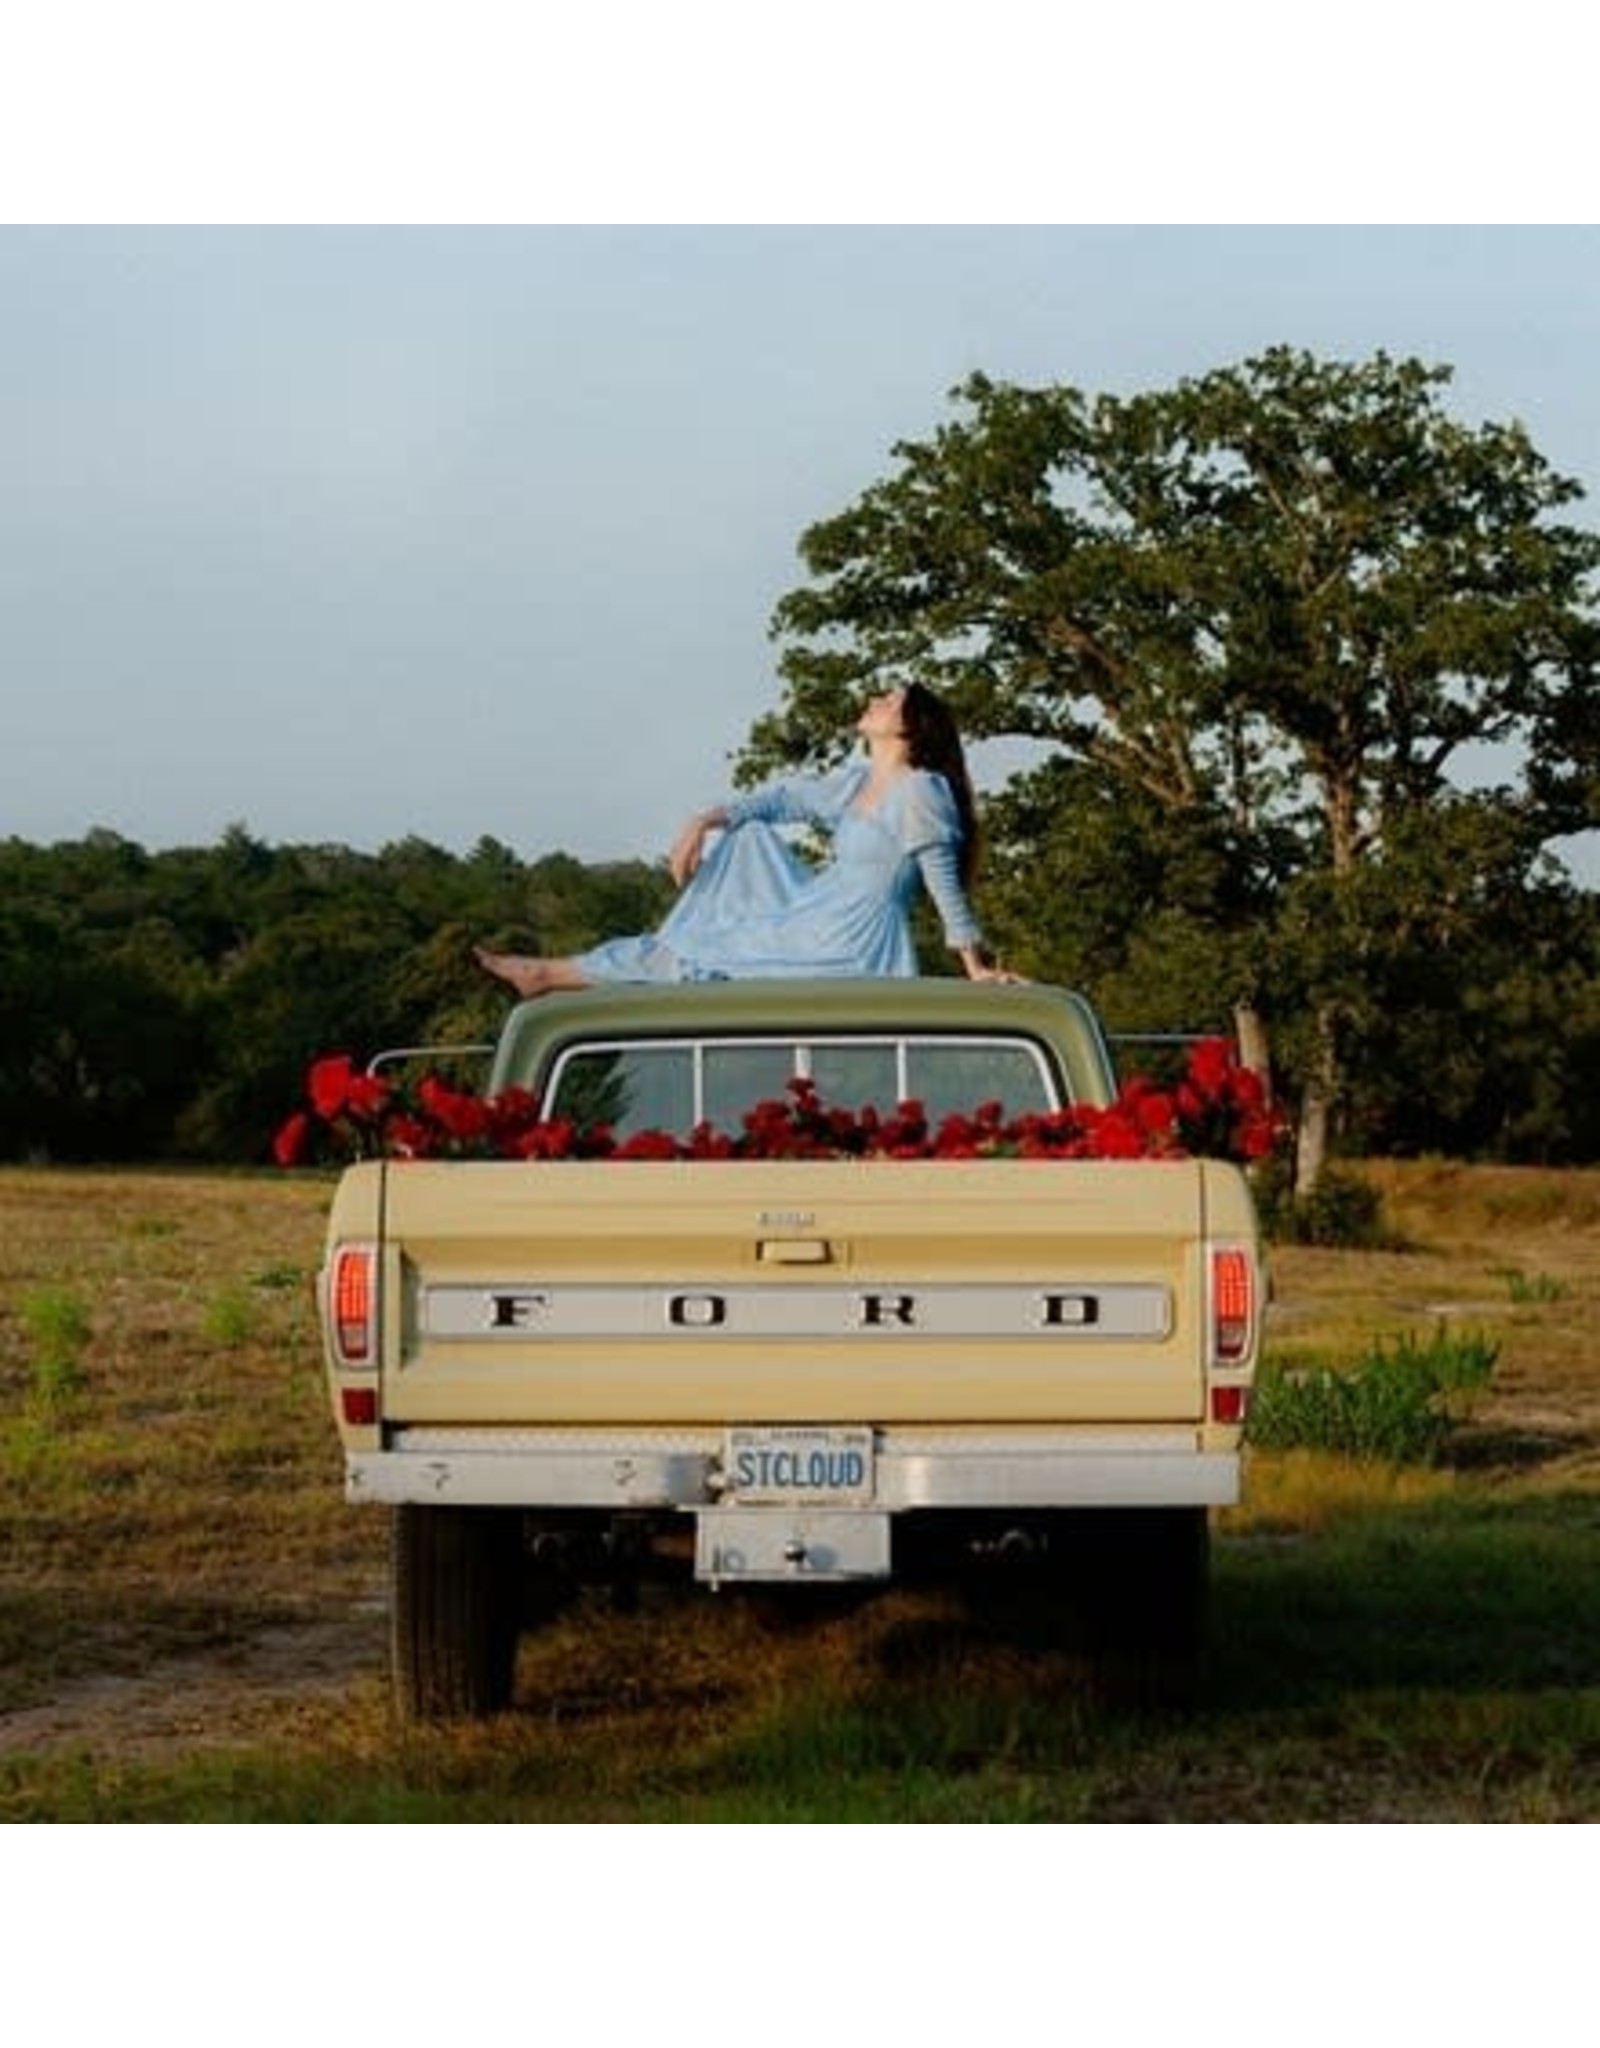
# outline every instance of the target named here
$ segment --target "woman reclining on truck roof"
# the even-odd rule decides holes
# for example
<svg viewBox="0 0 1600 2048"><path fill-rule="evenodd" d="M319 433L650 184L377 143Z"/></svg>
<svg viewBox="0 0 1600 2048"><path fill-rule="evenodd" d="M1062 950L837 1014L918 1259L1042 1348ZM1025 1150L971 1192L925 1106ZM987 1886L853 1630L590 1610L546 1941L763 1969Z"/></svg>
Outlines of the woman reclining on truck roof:
<svg viewBox="0 0 1600 2048"><path fill-rule="evenodd" d="M857 722L865 756L828 777L781 782L699 813L682 829L668 860L682 895L655 933L618 938L566 959L474 951L479 964L524 997L604 983L781 977L915 976L919 971L909 921L919 882L933 899L948 943L971 979L1015 981L989 959L968 895L976 862L977 835L973 797L959 733L950 711L927 686L915 683L871 699ZM801 861L776 828L796 824L819 824L831 834L831 857L819 868Z"/></svg>

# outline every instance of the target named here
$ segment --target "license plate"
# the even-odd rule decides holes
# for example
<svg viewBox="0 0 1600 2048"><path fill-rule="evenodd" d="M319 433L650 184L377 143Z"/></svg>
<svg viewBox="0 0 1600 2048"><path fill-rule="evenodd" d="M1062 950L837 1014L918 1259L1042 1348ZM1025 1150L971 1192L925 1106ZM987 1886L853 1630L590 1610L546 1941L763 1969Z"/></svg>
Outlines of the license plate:
<svg viewBox="0 0 1600 2048"><path fill-rule="evenodd" d="M874 1444L871 1426L752 1426L737 1426L728 1430L725 1452L728 1487L725 1499L740 1504L859 1504L872 1500L874 1488Z"/></svg>

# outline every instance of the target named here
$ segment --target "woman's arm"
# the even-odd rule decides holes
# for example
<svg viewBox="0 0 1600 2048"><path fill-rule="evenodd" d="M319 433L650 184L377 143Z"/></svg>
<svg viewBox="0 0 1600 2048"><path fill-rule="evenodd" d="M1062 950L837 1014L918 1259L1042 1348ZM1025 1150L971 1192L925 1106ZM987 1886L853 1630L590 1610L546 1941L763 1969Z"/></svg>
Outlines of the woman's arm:
<svg viewBox="0 0 1600 2048"><path fill-rule="evenodd" d="M757 819L773 825L819 824L831 829L864 771L858 769L823 778L798 778L770 783L749 794L733 797L690 818L668 854L669 867L680 888L693 876L702 861L706 836L714 830L736 829L740 825Z"/></svg>
<svg viewBox="0 0 1600 2048"><path fill-rule="evenodd" d="M979 981L1017 982L1023 978L997 965L984 942L981 927L961 879L958 841L949 827L954 825L953 806L946 821L942 809L950 801L941 780L929 777L930 789L925 799L932 807L935 823L922 828L942 832L916 851L922 879L941 921L947 945L956 953L968 978Z"/></svg>
<svg viewBox="0 0 1600 2048"><path fill-rule="evenodd" d="M683 827L669 852L668 863L675 882L680 889L690 880L701 864L706 836L711 831L725 828L728 822L728 810L722 806L715 806L694 815Z"/></svg>

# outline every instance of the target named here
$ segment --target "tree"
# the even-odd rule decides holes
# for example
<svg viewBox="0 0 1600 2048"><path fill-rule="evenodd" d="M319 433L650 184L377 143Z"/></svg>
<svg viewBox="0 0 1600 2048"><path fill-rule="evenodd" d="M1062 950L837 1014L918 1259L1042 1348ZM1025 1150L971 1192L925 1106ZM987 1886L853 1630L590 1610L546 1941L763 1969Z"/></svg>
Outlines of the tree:
<svg viewBox="0 0 1600 2048"><path fill-rule="evenodd" d="M1519 890L1560 891L1564 879L1541 851L1554 836L1600 822L1600 711L1593 692L1600 537L1554 516L1582 491L1548 467L1519 425L1464 427L1439 402L1452 372L1385 356L1343 365L1279 347L1241 365L1132 399L970 380L952 395L959 414L925 441L898 445L894 472L801 538L810 582L781 599L773 616L786 700L753 729L741 772L829 760L846 743L861 692L919 676L945 690L972 738L1032 742L1034 755L989 807L1002 928L1022 964L1124 974L1158 919L1190 935L1158 1004L1206 979L1214 1007L1237 1002L1269 1016L1299 1099L1299 1178L1309 1185L1372 1036L1373 958L1435 947ZM1472 789L1468 770L1488 759L1499 781Z"/></svg>

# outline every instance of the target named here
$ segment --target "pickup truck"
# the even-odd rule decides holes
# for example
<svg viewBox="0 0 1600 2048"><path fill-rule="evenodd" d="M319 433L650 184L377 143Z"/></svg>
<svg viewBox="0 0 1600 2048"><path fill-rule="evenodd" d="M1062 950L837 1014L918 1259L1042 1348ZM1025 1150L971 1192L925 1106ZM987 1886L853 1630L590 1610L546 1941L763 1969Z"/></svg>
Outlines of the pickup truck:
<svg viewBox="0 0 1600 2048"><path fill-rule="evenodd" d="M1182 1664L1202 1646L1210 1509L1236 1500L1263 1298L1256 1221L1245 1173L1217 1157L1027 1158L1001 1147L960 1157L654 1157L630 1135L736 1128L750 1108L799 1085L827 1102L916 1108L927 1125L987 1103L989 1124L1113 1104L1119 1087L1105 1036L1085 1000L1056 987L916 979L631 986L547 995L509 1011L482 1095L531 1099L556 1128L604 1127L625 1157L364 1158L344 1169L333 1196L318 1288L333 1416L343 1443L348 1499L392 1512L392 1666L398 1706L412 1719L493 1713L511 1702L518 1635L575 1590L662 1574L711 1588L824 1586L1003 1571L1019 1559L1060 1598L1115 1617L1121 1631Z"/></svg>

